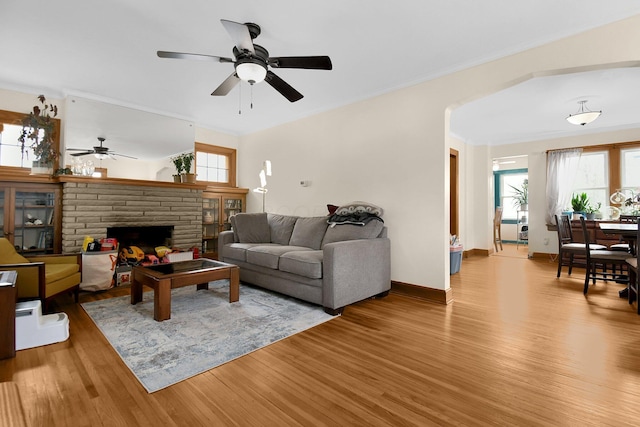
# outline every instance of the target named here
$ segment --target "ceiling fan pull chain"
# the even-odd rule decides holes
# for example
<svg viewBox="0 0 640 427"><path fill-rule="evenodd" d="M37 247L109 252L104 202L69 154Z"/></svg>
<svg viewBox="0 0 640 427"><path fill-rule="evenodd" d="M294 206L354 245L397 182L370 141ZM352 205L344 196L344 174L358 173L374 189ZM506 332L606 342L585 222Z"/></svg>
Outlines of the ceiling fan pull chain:
<svg viewBox="0 0 640 427"><path fill-rule="evenodd" d="M253 84L250 83L250 109L253 109Z"/></svg>
<svg viewBox="0 0 640 427"><path fill-rule="evenodd" d="M241 115L241 90L242 84L239 84L239 115Z"/></svg>

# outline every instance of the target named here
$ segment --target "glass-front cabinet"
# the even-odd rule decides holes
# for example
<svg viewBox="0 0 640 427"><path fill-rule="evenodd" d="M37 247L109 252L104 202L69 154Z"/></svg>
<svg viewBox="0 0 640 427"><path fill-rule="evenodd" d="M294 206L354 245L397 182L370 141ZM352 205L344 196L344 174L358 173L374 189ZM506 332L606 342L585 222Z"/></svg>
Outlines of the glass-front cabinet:
<svg viewBox="0 0 640 427"><path fill-rule="evenodd" d="M245 211L246 197L247 189L235 188L225 189L207 190L203 192L202 223L202 248L203 256L212 259L217 259L218 236L221 231L230 230L231 228L230 218L238 213Z"/></svg>
<svg viewBox="0 0 640 427"><path fill-rule="evenodd" d="M61 249L60 218L61 211L60 204L60 187L56 185L40 185L0 184L0 237L5 237L14 245L17 251L25 256L29 255L53 253L60 253Z"/></svg>

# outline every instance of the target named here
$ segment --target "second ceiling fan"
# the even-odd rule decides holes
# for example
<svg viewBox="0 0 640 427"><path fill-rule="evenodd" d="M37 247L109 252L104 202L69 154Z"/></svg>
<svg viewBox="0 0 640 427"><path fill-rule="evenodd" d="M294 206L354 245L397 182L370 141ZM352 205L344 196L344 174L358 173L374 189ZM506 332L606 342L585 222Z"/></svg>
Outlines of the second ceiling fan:
<svg viewBox="0 0 640 427"><path fill-rule="evenodd" d="M303 95L271 71L269 68L287 68L331 70L332 64L329 56L308 56L270 57L268 51L263 47L252 42L261 32L260 26L254 23L247 23L243 24L222 19L222 23L234 42L233 53L235 59L210 55L176 52L158 51L157 56L164 58L206 60L223 63L234 63L235 71L219 85L211 95L216 96L225 96L242 80L252 85L264 80L271 86L291 102L295 102L303 98Z"/></svg>
<svg viewBox="0 0 640 427"><path fill-rule="evenodd" d="M99 142L99 146L94 146L92 150L75 148L67 148L66 151L79 151L76 153L71 153L70 155L75 157L89 155L93 154L97 158L101 160L107 158L111 158L115 160L114 156L118 156L125 157L133 159L138 159L135 157L126 155L113 152L108 147L104 147L103 143L106 139L102 137L98 137Z"/></svg>

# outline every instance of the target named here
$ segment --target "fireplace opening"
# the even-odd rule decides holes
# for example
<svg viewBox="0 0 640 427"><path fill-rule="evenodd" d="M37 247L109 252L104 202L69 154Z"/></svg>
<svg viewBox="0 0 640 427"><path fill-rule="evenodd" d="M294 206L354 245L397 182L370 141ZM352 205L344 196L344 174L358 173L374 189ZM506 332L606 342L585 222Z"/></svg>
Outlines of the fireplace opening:
<svg viewBox="0 0 640 427"><path fill-rule="evenodd" d="M155 254L155 247L162 246L172 247L172 242L173 226L121 226L117 227L107 227L107 238L114 238L118 241L120 248L135 246L139 247L145 254Z"/></svg>

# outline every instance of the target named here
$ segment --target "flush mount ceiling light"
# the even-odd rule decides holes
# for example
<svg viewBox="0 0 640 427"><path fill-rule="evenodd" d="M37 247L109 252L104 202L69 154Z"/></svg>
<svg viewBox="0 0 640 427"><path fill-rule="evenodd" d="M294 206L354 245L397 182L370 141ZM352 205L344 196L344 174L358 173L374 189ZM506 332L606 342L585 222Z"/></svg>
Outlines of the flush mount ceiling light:
<svg viewBox="0 0 640 427"><path fill-rule="evenodd" d="M583 126L594 121L601 115L602 111L592 111L588 109L585 105L588 100L583 100L578 102L580 104L580 108L576 114L570 114L566 119L569 123Z"/></svg>
<svg viewBox="0 0 640 427"><path fill-rule="evenodd" d="M244 62L236 65L236 71L238 78L251 84L263 82L267 74L266 66L261 65L260 63L250 62Z"/></svg>

